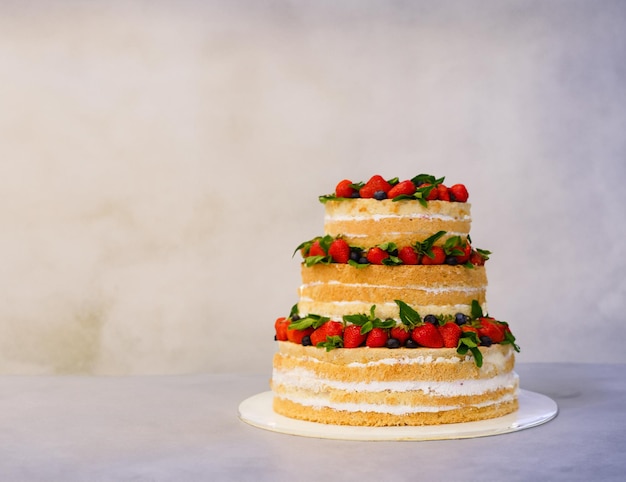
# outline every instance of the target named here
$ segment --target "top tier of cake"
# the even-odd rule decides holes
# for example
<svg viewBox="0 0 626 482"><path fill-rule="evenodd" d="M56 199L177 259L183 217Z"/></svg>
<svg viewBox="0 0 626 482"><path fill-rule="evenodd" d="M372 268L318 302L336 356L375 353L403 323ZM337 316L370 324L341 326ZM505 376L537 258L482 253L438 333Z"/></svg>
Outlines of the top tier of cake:
<svg viewBox="0 0 626 482"><path fill-rule="evenodd" d="M435 241L434 245L443 245L446 240L454 236L466 238L470 231L471 221L470 204L445 201L429 201L426 206L415 200L394 201L390 199L380 200L372 199L328 200L325 207L324 229L326 234L333 236L341 236L352 246L367 248L384 243L393 242L399 246L410 245L419 242L440 231L445 231L445 235Z"/></svg>

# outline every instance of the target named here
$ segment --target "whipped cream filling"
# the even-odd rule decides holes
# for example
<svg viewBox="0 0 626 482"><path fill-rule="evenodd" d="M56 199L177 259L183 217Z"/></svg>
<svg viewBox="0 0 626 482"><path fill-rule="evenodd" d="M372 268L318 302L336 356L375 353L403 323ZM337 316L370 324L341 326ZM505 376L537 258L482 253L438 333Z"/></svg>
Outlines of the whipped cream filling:
<svg viewBox="0 0 626 482"><path fill-rule="evenodd" d="M276 395L280 398L286 399L299 404L317 409L326 408L330 408L338 411L359 412L368 412L398 415L402 415L427 412L433 413L471 407L480 408L512 401L518 396L518 389L513 393L508 393L497 399L470 405L436 405L432 406L418 405L398 405L378 404L356 403L342 403L330 402L324 397L304 397L291 395Z"/></svg>
<svg viewBox="0 0 626 482"><path fill-rule="evenodd" d="M275 370L273 374L273 382L282 386L307 390L324 398L329 390L339 390L347 392L373 393L389 391L398 393L419 391L429 396L440 397L470 396L483 394L501 389L513 389L517 387L518 377L514 371L486 379L468 379L442 382L418 380L412 381L372 381L346 382L318 377L314 372L303 368L296 368L288 371Z"/></svg>
<svg viewBox="0 0 626 482"><path fill-rule="evenodd" d="M361 221L367 221L371 220L375 221L379 221L383 219L417 219L451 221L471 221L471 216L467 215L463 215L456 217L447 215L432 213L427 214L421 213L409 213L405 214L377 214L361 215L339 214L326 214L324 217L325 222Z"/></svg>
<svg viewBox="0 0 626 482"><path fill-rule="evenodd" d="M359 301L346 301L320 302L307 297L300 297L300 315L304 316L310 313L314 313L318 315L328 317L334 320L341 320L343 315L347 314L362 313L368 312L372 304L371 302ZM469 313L469 305L465 304L445 305L426 305L417 307L420 314L454 314L460 312L465 313ZM398 306L392 302L386 302L384 303L376 303L376 309L378 316L392 318L399 322L398 311ZM486 303L481 305L483 312L487 312ZM308 303L311 306L304 306Z"/></svg>
<svg viewBox="0 0 626 482"><path fill-rule="evenodd" d="M438 294L453 292L461 292L469 294L481 292L486 289L486 285L482 285L477 287L458 286L438 287L427 287L423 285L417 285L411 284L400 286L394 286L363 283L343 283L335 280L327 282L318 281L302 284L300 288L301 292L308 287L327 285L342 286L354 288L370 288L396 290L408 290L406 289L419 290L427 293Z"/></svg>

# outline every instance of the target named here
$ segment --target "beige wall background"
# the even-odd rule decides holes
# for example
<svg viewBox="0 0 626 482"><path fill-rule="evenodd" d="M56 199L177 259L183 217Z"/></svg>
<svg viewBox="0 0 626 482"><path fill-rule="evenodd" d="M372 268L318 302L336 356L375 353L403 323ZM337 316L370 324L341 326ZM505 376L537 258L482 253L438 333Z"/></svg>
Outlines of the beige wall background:
<svg viewBox="0 0 626 482"><path fill-rule="evenodd" d="M473 241L494 253L488 265L490 313L512 323L522 349L519 361L626 362L623 340L625 282L626 82L626 3L615 1L272 2L236 1L83 2L57 1L0 2L0 374L118 374L271 371L274 318L289 313L299 284L299 261L290 257L298 243L322 233L323 209L316 196L330 192L340 179L366 180L373 174L406 177L427 171L468 186L473 207Z"/></svg>

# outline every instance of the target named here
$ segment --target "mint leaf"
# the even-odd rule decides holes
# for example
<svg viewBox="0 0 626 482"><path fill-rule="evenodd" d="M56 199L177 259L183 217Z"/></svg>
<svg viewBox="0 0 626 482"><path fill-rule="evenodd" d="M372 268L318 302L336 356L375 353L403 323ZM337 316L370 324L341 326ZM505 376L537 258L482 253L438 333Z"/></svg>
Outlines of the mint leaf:
<svg viewBox="0 0 626 482"><path fill-rule="evenodd" d="M332 262L332 258L329 256L307 256L304 261L306 266L310 267L316 264L329 264Z"/></svg>
<svg viewBox="0 0 626 482"><path fill-rule="evenodd" d="M332 349L339 348L343 347L343 340L341 336L336 335L334 336L327 336L325 341L319 343L315 346L326 348L326 351L331 351Z"/></svg>
<svg viewBox="0 0 626 482"><path fill-rule="evenodd" d="M471 315L472 319L475 319L482 318L484 315L481 307L477 300L472 300L471 307Z"/></svg>
<svg viewBox="0 0 626 482"><path fill-rule="evenodd" d="M483 364L483 360L482 353L479 348L479 342L477 334L470 331L468 331L463 333L459 340L457 349L457 353L461 355L465 355L469 351L471 352L475 360L476 365L480 368Z"/></svg>
<svg viewBox="0 0 626 482"><path fill-rule="evenodd" d="M423 322L418 312L416 311L404 302L400 300L394 300L399 308L399 315L402 323L410 328L412 328Z"/></svg>
<svg viewBox="0 0 626 482"><path fill-rule="evenodd" d="M288 328L293 329L302 330L311 327L315 329L320 327L321 325L330 320L330 318L314 314L308 314L308 315L298 320L291 323Z"/></svg>

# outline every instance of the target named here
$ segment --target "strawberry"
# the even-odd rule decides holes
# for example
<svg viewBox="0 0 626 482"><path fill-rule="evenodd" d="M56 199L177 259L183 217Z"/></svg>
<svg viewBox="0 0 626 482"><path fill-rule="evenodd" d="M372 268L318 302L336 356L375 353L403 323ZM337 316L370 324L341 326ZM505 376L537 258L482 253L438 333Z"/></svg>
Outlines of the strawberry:
<svg viewBox="0 0 626 482"><path fill-rule="evenodd" d="M326 256L327 253L324 250L320 244L318 240L314 241L309 249L308 256Z"/></svg>
<svg viewBox="0 0 626 482"><path fill-rule="evenodd" d="M442 201L450 201L450 197L449 194L448 189L445 185L441 184L437 185L437 198Z"/></svg>
<svg viewBox="0 0 626 482"><path fill-rule="evenodd" d="M398 340L402 346L404 345L411 335L409 331L405 325L398 325L390 329L390 337Z"/></svg>
<svg viewBox="0 0 626 482"><path fill-rule="evenodd" d="M382 176L378 175L373 175L370 179L359 191L360 197L363 198L373 198L375 193L378 191L383 191L387 193L391 190L391 186Z"/></svg>
<svg viewBox="0 0 626 482"><path fill-rule="evenodd" d="M352 198L357 191L352 186L352 181L345 179L337 184L335 191L336 197L341 198Z"/></svg>
<svg viewBox="0 0 626 482"><path fill-rule="evenodd" d="M436 186L434 186L424 198L427 201L437 200L438 198L438 190ZM424 184L420 185L420 190L422 190L432 185L429 183L422 183Z"/></svg>
<svg viewBox="0 0 626 482"><path fill-rule="evenodd" d="M291 322L290 318L278 317L275 322L276 340L280 341L284 341L288 340L287 328Z"/></svg>
<svg viewBox="0 0 626 482"><path fill-rule="evenodd" d="M310 336L311 342L313 346L317 346L318 344L326 341L327 337L334 336L341 336L343 329L341 322L331 321L327 321L319 327L312 332Z"/></svg>
<svg viewBox="0 0 626 482"><path fill-rule="evenodd" d="M458 264L463 264L467 262L470 258L471 253L472 249L469 243L467 242L466 241L465 246L456 246L459 250L463 251L463 255L459 255L455 257L457 258Z"/></svg>
<svg viewBox="0 0 626 482"><path fill-rule="evenodd" d="M334 262L339 263L347 263L350 258L350 248L347 242L343 238L338 238L331 243L328 252Z"/></svg>
<svg viewBox="0 0 626 482"><path fill-rule="evenodd" d="M397 184L391 188L387 194L390 199L394 198L401 195L407 195L409 196L415 193L416 189L414 183L410 180L406 180Z"/></svg>
<svg viewBox="0 0 626 482"><path fill-rule="evenodd" d="M389 257L388 253L379 247L375 247L368 250L367 255L367 260L372 264L380 265L383 264L383 260Z"/></svg>
<svg viewBox="0 0 626 482"><path fill-rule="evenodd" d="M406 246L398 250L398 257L404 264L409 265L414 265L418 264L419 260L418 256L414 248L410 246Z"/></svg>
<svg viewBox="0 0 626 482"><path fill-rule="evenodd" d="M475 266L482 266L485 264L486 258L479 252L475 250L472 250L470 254L469 261L469 262Z"/></svg>
<svg viewBox="0 0 626 482"><path fill-rule="evenodd" d="M310 327L302 330L292 329L287 329L287 339L293 343L302 344L302 340L304 337L313 334L314 328Z"/></svg>
<svg viewBox="0 0 626 482"><path fill-rule="evenodd" d="M462 332L464 333L467 332L471 332L476 333L477 336L478 334L478 329L470 325L465 324L460 327Z"/></svg>
<svg viewBox="0 0 626 482"><path fill-rule="evenodd" d="M460 327L456 323L452 322L448 322L438 327L440 333L442 337L444 343L444 347L449 348L456 348L458 344L462 331Z"/></svg>
<svg viewBox="0 0 626 482"><path fill-rule="evenodd" d="M412 330L411 337L415 342L422 346L432 348L440 348L444 346L444 341L436 326L430 323L426 323L416 327Z"/></svg>
<svg viewBox="0 0 626 482"><path fill-rule="evenodd" d="M467 202L469 196L468 192L466 188L463 184L455 184L448 189L449 195L451 201L462 202L462 203Z"/></svg>
<svg viewBox="0 0 626 482"><path fill-rule="evenodd" d="M480 318L480 325L478 328L478 332L479 336L487 336L491 339L493 343L500 343L504 340L505 336L505 331L503 327L492 319L486 318Z"/></svg>
<svg viewBox="0 0 626 482"><path fill-rule="evenodd" d="M440 265L445 263L446 255L444 249L440 246L434 246L431 248L433 255L432 259L429 255L423 255L420 262L424 265Z"/></svg>
<svg viewBox="0 0 626 482"><path fill-rule="evenodd" d="M367 335L361 334L361 326L353 324L345 327L343 337L343 344L344 348L355 348L360 346L366 341Z"/></svg>
<svg viewBox="0 0 626 482"><path fill-rule="evenodd" d="M374 327L367 335L366 342L366 346L371 348L380 347L384 347L386 344L389 337L387 333L384 329L378 327Z"/></svg>

